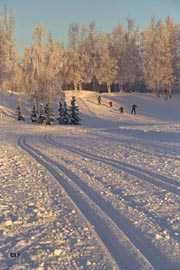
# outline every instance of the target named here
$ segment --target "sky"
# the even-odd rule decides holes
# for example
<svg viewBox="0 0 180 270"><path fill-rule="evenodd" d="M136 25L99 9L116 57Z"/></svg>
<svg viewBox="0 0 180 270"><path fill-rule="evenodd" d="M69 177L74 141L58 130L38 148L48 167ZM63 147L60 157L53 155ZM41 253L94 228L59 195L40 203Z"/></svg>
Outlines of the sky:
<svg viewBox="0 0 180 270"><path fill-rule="evenodd" d="M137 24L140 28L144 28L148 23L151 17L155 16L159 18L163 18L169 15L174 18L175 22L180 22L180 0L0 0L0 8L4 5L14 10L16 17L16 32L17 46L20 52L22 51L25 45L30 44L33 29L38 24L44 25L47 30L53 33L54 37L66 43L68 34L68 28L70 23L76 23L87 24L93 21L95 22L99 31L110 32L118 23L125 23L125 19L129 17L135 20Z"/></svg>

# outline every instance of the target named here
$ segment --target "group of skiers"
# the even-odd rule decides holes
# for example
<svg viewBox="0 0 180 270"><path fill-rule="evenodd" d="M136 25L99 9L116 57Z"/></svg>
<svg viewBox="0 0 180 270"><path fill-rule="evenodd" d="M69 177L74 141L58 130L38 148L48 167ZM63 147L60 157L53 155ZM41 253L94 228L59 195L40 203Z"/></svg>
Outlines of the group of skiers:
<svg viewBox="0 0 180 270"><path fill-rule="evenodd" d="M136 108L139 107L135 104L133 104L132 106L131 104L131 109L130 113L136 115ZM101 105L102 103L102 99L100 95L97 97L98 104ZM121 105L119 109L120 113L124 113L124 109ZM113 105L112 101L109 101L108 104L111 109L113 106Z"/></svg>

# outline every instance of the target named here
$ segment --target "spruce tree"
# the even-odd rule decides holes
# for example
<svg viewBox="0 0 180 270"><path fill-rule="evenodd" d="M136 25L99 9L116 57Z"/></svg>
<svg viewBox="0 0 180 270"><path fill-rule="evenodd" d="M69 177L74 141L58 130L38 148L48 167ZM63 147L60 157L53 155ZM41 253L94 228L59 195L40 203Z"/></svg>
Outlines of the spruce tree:
<svg viewBox="0 0 180 270"><path fill-rule="evenodd" d="M45 115L45 119L46 125L51 125L51 120L52 122L51 116L49 104L46 104L44 109Z"/></svg>
<svg viewBox="0 0 180 270"><path fill-rule="evenodd" d="M37 114L36 109L34 104L33 107L31 115L31 121L33 122L37 122Z"/></svg>
<svg viewBox="0 0 180 270"><path fill-rule="evenodd" d="M59 113L59 117L57 119L59 123L59 124L63 124L64 123L63 119L64 115L64 110L63 105L60 101L59 103L59 107L58 111Z"/></svg>
<svg viewBox="0 0 180 270"><path fill-rule="evenodd" d="M76 103L76 99L73 95L71 102L70 111L70 120L71 124L79 124L80 120L79 113L79 108Z"/></svg>
<svg viewBox="0 0 180 270"><path fill-rule="evenodd" d="M70 120L69 117L69 115L66 101L64 101L63 115L63 122L64 124L68 124Z"/></svg>
<svg viewBox="0 0 180 270"><path fill-rule="evenodd" d="M40 106L40 110L39 115L37 121L38 123L42 124L44 122L45 118L44 112L42 104Z"/></svg>

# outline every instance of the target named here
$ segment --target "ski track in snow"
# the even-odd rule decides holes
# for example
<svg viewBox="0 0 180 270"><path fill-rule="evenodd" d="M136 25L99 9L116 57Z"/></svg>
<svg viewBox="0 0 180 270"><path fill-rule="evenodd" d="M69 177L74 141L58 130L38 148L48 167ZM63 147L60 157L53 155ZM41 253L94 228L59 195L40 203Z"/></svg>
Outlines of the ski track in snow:
<svg viewBox="0 0 180 270"><path fill-rule="evenodd" d="M125 270L132 270L132 264L134 270L143 269L161 269L159 268L154 268L141 251L142 249L144 253L148 248L139 236L135 242L139 244L137 249L124 233L121 229L121 226L126 229L126 233L128 230L132 240L132 238L136 239L137 231L133 231L133 228L129 227L128 226L127 220L121 220L122 217L117 217L116 211L102 198L91 188L82 181L78 176L73 174L70 170L66 169L63 165L56 163L36 149L25 142L25 137L19 139L18 145L20 146L40 163L48 169L50 173L54 176L63 187L75 203L93 226L100 237L104 242L110 253L111 253L119 267ZM164 270L169 269L170 264L159 258L161 257L154 257L158 254L153 252L149 248L148 255L156 266L155 264L163 266ZM59 177L59 170L69 178L68 182L64 179Z"/></svg>
<svg viewBox="0 0 180 270"><path fill-rule="evenodd" d="M159 187L173 193L177 195L180 195L180 185L179 183L174 181L174 184L172 184L172 181L168 179L169 178L154 173L146 170L143 170L139 167L134 166L126 163L110 159L109 159L105 157L102 158L89 152L83 151L75 147L61 144L60 143L56 143L51 137L47 137L47 141L55 144L56 145L69 151L89 159L92 159L96 161L99 161L106 164L116 168L120 170L123 170L131 175L135 176L142 180L142 181L146 181L151 183L159 188Z"/></svg>
<svg viewBox="0 0 180 270"><path fill-rule="evenodd" d="M76 148L71 147L58 142L58 144L55 139L53 139L51 135L45 135L44 138L46 143L47 143L54 146L69 152L69 153L73 154L78 155L82 158L85 158L89 160L96 161L98 160L99 161L102 163L110 165L113 167L117 168L122 171L122 168L114 166L110 163L111 164L102 161L102 159L94 159L94 156L88 155L87 152L85 152ZM132 199L125 198L127 197L122 195L124 194L119 194L119 195L127 204L128 205L134 208L134 209L143 211L147 216L153 220L154 220L155 224L159 224L159 226L165 229L169 229L169 227L167 223L164 227L162 223L162 222L155 213L152 213L141 206L136 206L135 201L134 203ZM172 233L170 233L172 238L176 239L177 241L177 237ZM100 179L100 178L97 180L103 184L105 183ZM117 192L112 190L111 190L116 196L117 194ZM129 171L125 171L127 170L123 168L124 171L130 174ZM138 174L138 178L139 180L139 176Z"/></svg>
<svg viewBox="0 0 180 270"><path fill-rule="evenodd" d="M67 270L74 269L78 270L80 269L113 270L118 269L112 259L108 254L101 246L99 239L93 234L91 228L76 209L64 192L56 182L39 163L35 162L31 157L15 146L16 138L12 138L8 135L9 138L7 144L5 140L7 133L6 131L3 137L1 133L2 142L0 148L5 150L1 152L0 165L1 170L0 173L1 182L0 199L0 207L1 211L0 216L0 270L20 269L24 270L57 269ZM10 252L18 252L21 254L20 258L10 258ZM13 145L11 145L11 139L13 139Z"/></svg>
<svg viewBox="0 0 180 270"><path fill-rule="evenodd" d="M78 188L82 190L95 202L98 207L102 208L111 219L115 222L116 233L118 233L118 229L116 227L117 226L124 231L127 236L130 240L132 247L125 247L130 250L135 249L134 245L136 246L136 250L140 250L142 252L141 256L137 256L137 251L131 251L139 258L147 258L154 268L151 269L165 269L169 270L169 269L173 268L174 270L178 268L165 258L161 254L155 247L151 245L151 243L144 239L142 234L129 223L127 219L114 209L108 202L98 195L98 193L87 185L76 175L75 175L68 169L58 162L53 161L48 157L38 150L33 147L28 145L28 146L33 153L34 157L42 164L43 163L41 159L42 159L48 162L48 165L43 164L49 169L53 166L57 167L71 179L71 181L75 181L76 184L78 184ZM105 242L108 248L110 248L112 255L115 259L119 258L117 262L124 269L132 269L132 260L128 259L130 265L126 265L127 259L125 264L122 263L124 257L128 258L129 256L125 256L120 245L119 252L121 253L114 254L112 246L109 247L109 243ZM101 236L101 229L96 228L98 233L100 233L101 240L104 240L104 232ZM101 228L104 228L103 223L99 222L99 221L96 216L96 221L98 220L98 225L101 224ZM104 231L110 235L111 235L110 239L115 239L111 233ZM82 205L77 204L81 210ZM140 269L146 269L142 265ZM89 219L85 209L86 217ZM119 245L116 241L116 247ZM44 139L47 140L47 138L45 135ZM70 193L70 197L72 197L72 193ZM121 234L121 242L123 238ZM136 268L134 263L133 263L135 270ZM79 202L79 198L76 202ZM109 219L107 223L110 223ZM122 253L124 255L121 257ZM139 269L138 264L137 269ZM57 146L57 143L54 144ZM126 244L127 246L127 239Z"/></svg>
<svg viewBox="0 0 180 270"><path fill-rule="evenodd" d="M81 107L83 110L84 111L91 115L91 116L95 116L96 117L95 111L94 113L90 108L88 104L87 106L87 102L83 99L84 98L78 97L78 102Z"/></svg>

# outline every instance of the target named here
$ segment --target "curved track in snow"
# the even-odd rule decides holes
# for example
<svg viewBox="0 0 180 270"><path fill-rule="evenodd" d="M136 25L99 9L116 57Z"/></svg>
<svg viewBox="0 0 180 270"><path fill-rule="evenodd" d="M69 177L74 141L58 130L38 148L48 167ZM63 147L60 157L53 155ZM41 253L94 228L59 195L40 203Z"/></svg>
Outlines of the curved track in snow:
<svg viewBox="0 0 180 270"><path fill-rule="evenodd" d="M147 182L152 184L157 187L163 189L176 195L180 195L180 186L178 182L174 181L174 183L167 177L159 175L155 173L127 163L115 160L112 160L108 158L95 155L86 151L82 151L82 150L76 147L71 146L62 144L63 143L58 143L50 136L46 136L45 138L47 142L55 145L60 147L73 153L92 160L101 162L107 165L109 165L117 169L122 170L133 176L135 176L140 179Z"/></svg>
<svg viewBox="0 0 180 270"><path fill-rule="evenodd" d="M163 157L169 159L175 160L176 161L180 161L180 148L175 145L172 151L172 146L167 146L167 145L163 147L161 146L157 143L151 142L150 147L148 147L152 149L148 149L147 148L147 144L143 143L144 142L140 139L138 139L136 138L135 142L138 143L140 143L142 147L147 149L141 149L130 145L129 146L130 141L132 145L133 139L132 137L128 139L123 138L123 140L117 136L113 136L113 134L111 134L111 137L105 134L104 132L100 131L98 132L96 132L96 136L101 137L103 136L103 139L108 140L111 138L114 141L124 146L126 144L128 144L129 149L133 150L137 152L142 153L146 155L152 155L150 156L157 155L155 156L161 158Z"/></svg>
<svg viewBox="0 0 180 270"><path fill-rule="evenodd" d="M96 191L86 183L78 176L58 162L54 161L37 149L26 142L27 137L23 136L18 139L18 145L47 169L56 179L62 186L76 205L92 225L93 225L96 232L103 242L115 260L119 268L125 270L132 270L132 264L133 266L133 270L144 270L149 269L162 270L168 270L170 269L177 270L176 266L174 265L157 250L150 242L145 239L140 231L131 224L127 218L122 215L106 200ZM45 135L45 140L48 140Z"/></svg>
<svg viewBox="0 0 180 270"><path fill-rule="evenodd" d="M100 238L118 265L118 269L131 270L133 265L133 270L158 270L162 269L158 265L163 265L163 270L169 270L167 262L163 262L159 257L154 258L151 263L145 256L142 251L147 248L143 242L143 239L139 240L139 245L138 249L121 229L121 227L127 226L127 230L131 231L131 238L137 239L136 232L130 230L133 228L128 228L128 224L126 224L126 220L121 220L121 215L117 216L116 212L106 200L102 198L99 194L86 184L76 175L62 165L52 160L37 149L36 149L27 142L27 136L21 136L18 140L18 144L24 151L32 156L35 160L46 168L55 178L64 189L82 213L93 227ZM152 252L148 255L152 257L155 255L149 248L148 252Z"/></svg>

